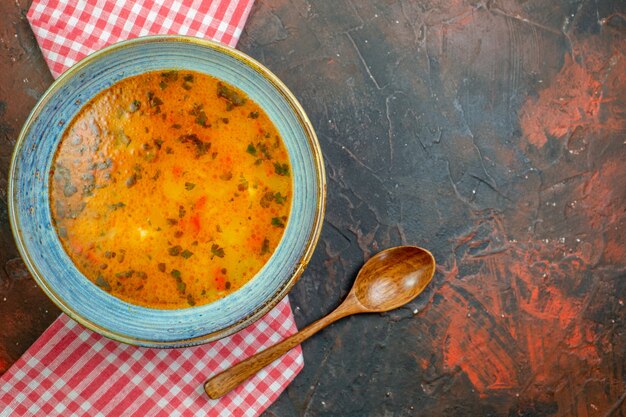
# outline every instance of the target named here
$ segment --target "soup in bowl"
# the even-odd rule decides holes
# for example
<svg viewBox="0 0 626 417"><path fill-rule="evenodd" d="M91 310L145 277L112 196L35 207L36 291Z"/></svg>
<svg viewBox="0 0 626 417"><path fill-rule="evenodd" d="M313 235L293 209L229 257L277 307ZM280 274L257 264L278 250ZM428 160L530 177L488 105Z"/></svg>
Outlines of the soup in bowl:
<svg viewBox="0 0 626 417"><path fill-rule="evenodd" d="M254 277L270 257L282 237L288 219L292 189L288 153L276 128L261 107L233 86L200 72L166 70L140 74L119 81L88 102L66 128L52 162L49 190L52 219L65 250L81 273L102 289L129 303L156 308L181 308L209 303L236 291Z"/></svg>
<svg viewBox="0 0 626 417"><path fill-rule="evenodd" d="M18 248L37 282L59 307L80 323L108 337L128 343L159 347L194 345L230 335L263 315L287 293L307 264L319 236L324 211L325 185L323 162L315 134L302 108L283 84L264 67L238 51L208 41L176 36L138 38L106 48L78 63L53 84L34 109L18 139L11 168L9 213Z"/></svg>

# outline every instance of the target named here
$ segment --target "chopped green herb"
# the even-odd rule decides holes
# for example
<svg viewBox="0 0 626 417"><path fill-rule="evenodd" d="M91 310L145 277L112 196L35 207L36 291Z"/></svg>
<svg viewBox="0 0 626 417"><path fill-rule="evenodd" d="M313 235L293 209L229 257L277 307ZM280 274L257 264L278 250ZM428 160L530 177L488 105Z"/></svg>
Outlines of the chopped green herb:
<svg viewBox="0 0 626 417"><path fill-rule="evenodd" d="M225 284L225 289L228 290L231 288L231 284L230 281L226 281Z"/></svg>
<svg viewBox="0 0 626 417"><path fill-rule="evenodd" d="M274 166L276 174L283 176L289 176L289 167L287 163L283 164L276 162L275 161Z"/></svg>
<svg viewBox="0 0 626 417"><path fill-rule="evenodd" d="M149 151L144 154L143 159L147 162L153 162L156 158L157 154L153 151Z"/></svg>
<svg viewBox="0 0 626 417"><path fill-rule="evenodd" d="M185 144L190 143L195 147L195 153L196 159L208 152L211 146L211 143L200 140L196 134L186 134L188 135L183 135L178 138L180 142Z"/></svg>
<svg viewBox="0 0 626 417"><path fill-rule="evenodd" d="M268 253L269 251L269 242L268 238L264 238L261 249L261 255L264 255Z"/></svg>
<svg viewBox="0 0 626 417"><path fill-rule="evenodd" d="M190 190L189 191L194 189L195 188L195 184L190 182L185 182L185 186L186 190Z"/></svg>
<svg viewBox="0 0 626 417"><path fill-rule="evenodd" d="M248 116L248 118L255 119L257 119L259 117L259 113L255 111L254 112L250 112Z"/></svg>
<svg viewBox="0 0 626 417"><path fill-rule="evenodd" d="M195 122L200 125L204 127L207 127L207 117L204 111L202 111L196 117Z"/></svg>
<svg viewBox="0 0 626 417"><path fill-rule="evenodd" d="M97 286L98 286L104 290L107 291L111 291L112 288L111 287L107 280L101 275L98 275L95 282Z"/></svg>
<svg viewBox="0 0 626 417"><path fill-rule="evenodd" d="M128 271L119 272L115 274L115 277L120 278L127 278L131 277L134 273L136 271L132 270L126 270Z"/></svg>
<svg viewBox="0 0 626 417"><path fill-rule="evenodd" d="M157 138L153 140L154 143L157 148L158 149L160 150L162 146L163 142L164 141L160 138Z"/></svg>
<svg viewBox="0 0 626 417"><path fill-rule="evenodd" d="M176 129L180 129L182 126L179 124L173 124L172 123L171 128Z"/></svg>
<svg viewBox="0 0 626 417"><path fill-rule="evenodd" d="M231 170L220 175L220 179L227 181L231 180L233 176Z"/></svg>
<svg viewBox="0 0 626 417"><path fill-rule="evenodd" d="M170 256L177 256L181 253L182 249L183 248L179 245L175 245L177 246L170 247L168 250L168 252Z"/></svg>
<svg viewBox="0 0 626 417"><path fill-rule="evenodd" d="M110 208L113 210L116 210L122 208L123 208L127 205L124 204L126 203L121 202L115 203L111 205L110 204Z"/></svg>
<svg viewBox="0 0 626 417"><path fill-rule="evenodd" d="M163 101L154 95L154 92L150 91L147 95L148 95L148 102L151 108L157 107L163 104Z"/></svg>
<svg viewBox="0 0 626 417"><path fill-rule="evenodd" d="M255 147L251 142L247 147L246 152L256 157L257 151Z"/></svg>
<svg viewBox="0 0 626 417"><path fill-rule="evenodd" d="M166 218L167 223L171 226L176 225L178 224L178 220L172 218L168 218L167 220Z"/></svg>
<svg viewBox="0 0 626 417"><path fill-rule="evenodd" d="M192 89L193 85L191 83L187 82L183 82L182 87L184 89L188 91Z"/></svg>
<svg viewBox="0 0 626 417"><path fill-rule="evenodd" d="M184 233L183 232L179 230L180 231L176 231L174 235L177 239L178 238L182 237Z"/></svg>
<svg viewBox="0 0 626 417"><path fill-rule="evenodd" d="M169 82L177 81L178 79L178 71L174 70L170 70L172 71L165 72L161 74L162 77Z"/></svg>
<svg viewBox="0 0 626 417"><path fill-rule="evenodd" d="M277 217L273 217L271 221L272 226L282 228L286 227L282 219Z"/></svg>
<svg viewBox="0 0 626 417"><path fill-rule="evenodd" d="M196 303L194 298L192 294L188 294L187 297L187 302L190 306L194 306Z"/></svg>
<svg viewBox="0 0 626 417"><path fill-rule="evenodd" d="M185 216L186 212L186 211L182 205L180 206L179 207L179 218L183 218Z"/></svg>
<svg viewBox="0 0 626 417"><path fill-rule="evenodd" d="M261 142L257 142L257 147L261 152L265 158L265 159L269 160L273 159L272 158L271 154L270 154L266 144Z"/></svg>
<svg viewBox="0 0 626 417"><path fill-rule="evenodd" d="M193 74L186 74L183 76L183 80L188 82L192 82L194 81L194 77Z"/></svg>
<svg viewBox="0 0 626 417"><path fill-rule="evenodd" d="M166 89L168 85L169 84L164 81L161 81L159 84L159 85L161 89L162 90Z"/></svg>
<svg viewBox="0 0 626 417"><path fill-rule="evenodd" d="M203 105L201 104L194 104L193 108L189 112L189 114L195 116L195 123L196 123L204 127L210 127L210 124L207 124L207 116L203 109Z"/></svg>
<svg viewBox="0 0 626 417"><path fill-rule="evenodd" d="M229 119L227 118L223 118L221 119L224 124L228 124L229 123Z"/></svg>
<svg viewBox="0 0 626 417"><path fill-rule="evenodd" d="M184 294L186 290L186 285L182 280L180 271L176 269L172 269L170 273L174 278L176 282L177 288L179 292Z"/></svg>
<svg viewBox="0 0 626 417"><path fill-rule="evenodd" d="M164 263L159 263L158 266L158 270L161 272L165 272L166 268L166 264Z"/></svg>
<svg viewBox="0 0 626 417"><path fill-rule="evenodd" d="M194 253L190 251L186 249L179 255L185 259L189 259L193 254Z"/></svg>
<svg viewBox="0 0 626 417"><path fill-rule="evenodd" d="M211 250L212 254L221 258L223 258L225 255L224 249L222 248L217 244L213 244L211 248Z"/></svg>
<svg viewBox="0 0 626 417"><path fill-rule="evenodd" d="M278 192L274 194L274 201L278 204L283 205L285 202L287 198L286 196L282 196L280 192Z"/></svg>
<svg viewBox="0 0 626 417"><path fill-rule="evenodd" d="M231 110L235 106L241 106L246 103L246 99L239 94L238 92L231 88L220 82L219 81L218 86L217 96L227 100L227 110Z"/></svg>
<svg viewBox="0 0 626 417"><path fill-rule="evenodd" d="M163 104L163 101L157 97L155 95L150 101L150 103L151 107L155 107L159 106Z"/></svg>
<svg viewBox="0 0 626 417"><path fill-rule="evenodd" d="M133 187L136 183L138 178L138 174L134 173L126 180L126 186L129 188Z"/></svg>

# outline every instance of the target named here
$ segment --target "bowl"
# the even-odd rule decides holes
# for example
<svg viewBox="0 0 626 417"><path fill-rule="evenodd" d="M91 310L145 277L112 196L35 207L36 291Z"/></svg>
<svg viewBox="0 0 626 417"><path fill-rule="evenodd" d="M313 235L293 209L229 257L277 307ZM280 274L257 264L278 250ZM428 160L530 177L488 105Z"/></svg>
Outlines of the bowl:
<svg viewBox="0 0 626 417"><path fill-rule="evenodd" d="M17 246L27 266L37 283L60 309L82 325L107 337L125 343L149 347L180 347L200 344L230 335L247 326L265 314L288 293L307 265L319 237L324 214L326 186L322 154L314 131L304 111L294 96L278 78L258 62L239 51L217 43L190 37L166 35L137 38L110 46L85 58L59 77L44 94L31 113L18 138L11 163L8 193L10 221ZM248 283L232 294L207 305L174 310L151 309L127 303L103 291L81 274L62 247L51 218L48 189L51 164L65 127L88 101L101 91L122 79L146 72L166 69L193 70L211 75L239 88L263 108L277 128L288 151L292 170L293 191L290 217L281 241L267 263Z"/></svg>

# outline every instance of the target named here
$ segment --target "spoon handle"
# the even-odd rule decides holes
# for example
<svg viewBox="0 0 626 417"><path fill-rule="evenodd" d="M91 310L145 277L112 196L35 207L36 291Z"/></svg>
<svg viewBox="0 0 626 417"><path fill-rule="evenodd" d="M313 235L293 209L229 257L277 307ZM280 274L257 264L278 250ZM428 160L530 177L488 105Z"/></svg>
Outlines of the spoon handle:
<svg viewBox="0 0 626 417"><path fill-rule="evenodd" d="M358 303L351 293L346 300L335 310L326 316L277 344L265 350L254 355L211 378L205 383L204 388L206 392L211 399L216 399L226 394L259 371L320 330L339 319L352 314L359 312Z"/></svg>

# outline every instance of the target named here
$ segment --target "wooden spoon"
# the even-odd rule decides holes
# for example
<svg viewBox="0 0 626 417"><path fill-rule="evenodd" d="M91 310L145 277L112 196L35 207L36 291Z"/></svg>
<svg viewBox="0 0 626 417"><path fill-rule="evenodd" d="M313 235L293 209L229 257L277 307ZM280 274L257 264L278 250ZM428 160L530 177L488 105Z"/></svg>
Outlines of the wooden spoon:
<svg viewBox="0 0 626 417"><path fill-rule="evenodd" d="M397 308L407 303L420 294L431 280L435 271L435 260L430 252L422 248L409 246L401 246L385 250L375 255L366 262L360 271L353 287L342 304L331 313L281 342L263 351L258 353L209 379L203 387L210 398L216 399L224 395L263 368L320 330L339 319L351 315L361 313L384 312Z"/></svg>

